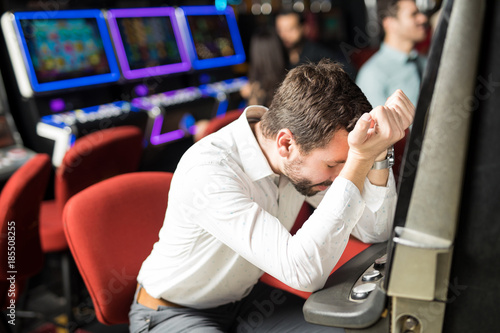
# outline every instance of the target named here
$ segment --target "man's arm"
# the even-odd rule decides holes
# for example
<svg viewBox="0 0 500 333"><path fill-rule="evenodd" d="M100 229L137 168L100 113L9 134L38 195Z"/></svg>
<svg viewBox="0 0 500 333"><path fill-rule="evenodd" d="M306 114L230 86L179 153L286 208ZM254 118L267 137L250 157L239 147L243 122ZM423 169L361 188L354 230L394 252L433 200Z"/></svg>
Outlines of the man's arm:
<svg viewBox="0 0 500 333"><path fill-rule="evenodd" d="M398 90L388 98L384 106L380 106L374 109L369 113L365 113L358 121L354 129L349 133L348 142L350 147L347 160L345 165L339 176L343 177L353 182L362 193L365 176L369 179L372 184L382 186L386 185L389 173L389 170L371 170L373 163L377 160L385 159L388 147L389 147L404 137L406 129L409 127L413 120L415 109L413 105L405 94L400 90Z"/></svg>
<svg viewBox="0 0 500 333"><path fill-rule="evenodd" d="M256 202L255 194L244 180L220 165L213 165L190 171L191 176L185 180L178 196L171 196L169 207L175 207L176 219L188 221L199 226L254 265L295 289L306 291L314 291L322 287L344 250L352 230L362 214L365 204L357 188L345 179L336 179L322 202L298 232L293 237L279 220L264 209L265 204Z"/></svg>
<svg viewBox="0 0 500 333"><path fill-rule="evenodd" d="M387 101L385 105L376 108L369 113L363 115L359 120L354 129L349 135L348 141L350 148L346 164L339 176L343 177L353 182L359 190L366 204L363 214L353 230L353 234L365 242L375 242L385 240L391 227L393 213L396 201L395 183L393 175L389 180L390 169L376 170L371 169L374 161L386 159L388 147L401 139L413 119L414 113L414 107L404 93L398 89Z"/></svg>

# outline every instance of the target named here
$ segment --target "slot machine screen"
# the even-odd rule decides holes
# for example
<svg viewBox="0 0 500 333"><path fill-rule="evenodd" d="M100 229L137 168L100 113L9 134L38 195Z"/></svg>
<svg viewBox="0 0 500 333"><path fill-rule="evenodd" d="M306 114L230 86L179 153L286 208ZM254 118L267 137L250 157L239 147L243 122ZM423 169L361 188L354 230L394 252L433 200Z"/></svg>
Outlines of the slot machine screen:
<svg viewBox="0 0 500 333"><path fill-rule="evenodd" d="M188 56L179 30L174 8L162 7L160 8L148 8L116 9L108 11L108 21L111 33L122 71L125 78L132 79L188 71L191 67Z"/></svg>
<svg viewBox="0 0 500 333"><path fill-rule="evenodd" d="M184 15L184 22L185 35L192 64L194 69L205 69L209 68L227 66L241 63L245 61L245 55L234 12L231 7L227 7L225 10L221 11L212 6L194 6L192 7L182 7Z"/></svg>
<svg viewBox="0 0 500 333"><path fill-rule="evenodd" d="M41 92L96 84L117 81L120 75L113 51L103 14L100 10L76 10L72 11L38 12L24 12L14 13L19 42L31 85L35 92Z"/></svg>

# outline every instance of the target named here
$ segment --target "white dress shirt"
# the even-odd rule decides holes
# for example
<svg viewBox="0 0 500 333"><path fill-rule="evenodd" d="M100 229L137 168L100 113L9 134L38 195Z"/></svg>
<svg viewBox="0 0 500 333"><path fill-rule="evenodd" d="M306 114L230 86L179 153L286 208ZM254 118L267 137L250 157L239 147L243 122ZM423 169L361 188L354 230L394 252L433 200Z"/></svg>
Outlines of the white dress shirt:
<svg viewBox="0 0 500 333"><path fill-rule="evenodd" d="M350 181L338 176L329 189L307 199L296 190L287 178L274 173L261 150L249 124L249 119L260 118L267 108L251 105L238 120L195 144L186 152L177 166L170 189L168 207L159 240L141 267L138 280L152 296L194 308L209 308L236 301L247 295L264 271L292 287L304 291L315 291L322 287L345 248L350 234L366 242L386 241L390 233L396 200L394 177L391 172L387 187L377 187L365 181L363 193ZM293 237L289 232L305 199L316 207L315 211Z"/></svg>

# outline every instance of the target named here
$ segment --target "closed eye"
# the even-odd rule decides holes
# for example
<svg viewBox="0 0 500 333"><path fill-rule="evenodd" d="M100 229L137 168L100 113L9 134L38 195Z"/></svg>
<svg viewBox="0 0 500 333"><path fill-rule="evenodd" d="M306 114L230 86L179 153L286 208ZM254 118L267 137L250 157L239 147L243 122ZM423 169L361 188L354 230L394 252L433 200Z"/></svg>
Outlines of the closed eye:
<svg viewBox="0 0 500 333"><path fill-rule="evenodd" d="M331 169L339 166L340 165L345 164L345 162L343 161L341 162L340 162L332 164L327 164L327 168Z"/></svg>

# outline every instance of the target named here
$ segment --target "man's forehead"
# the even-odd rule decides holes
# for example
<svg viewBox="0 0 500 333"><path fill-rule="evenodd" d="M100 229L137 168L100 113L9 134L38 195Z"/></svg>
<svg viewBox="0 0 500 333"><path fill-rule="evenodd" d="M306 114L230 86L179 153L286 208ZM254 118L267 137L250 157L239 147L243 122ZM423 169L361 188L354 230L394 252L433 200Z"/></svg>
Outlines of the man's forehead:
<svg viewBox="0 0 500 333"><path fill-rule="evenodd" d="M334 134L330 141L323 147L314 149L311 151L316 151L315 155L320 157L323 161L335 163L344 163L346 159L349 146L348 143L348 137L349 133L344 129L338 129Z"/></svg>
<svg viewBox="0 0 500 333"><path fill-rule="evenodd" d="M292 19L294 25L299 25L299 18L296 14L292 13L287 13L289 14L283 14L278 16L276 20L279 21L283 22L284 21L290 22Z"/></svg>

